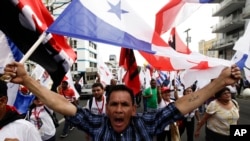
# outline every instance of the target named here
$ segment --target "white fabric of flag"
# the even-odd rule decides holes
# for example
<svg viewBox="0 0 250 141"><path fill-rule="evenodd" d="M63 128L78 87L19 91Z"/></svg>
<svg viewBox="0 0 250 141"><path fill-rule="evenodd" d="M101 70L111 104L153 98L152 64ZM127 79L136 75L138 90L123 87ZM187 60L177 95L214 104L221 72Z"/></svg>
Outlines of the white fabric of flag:
<svg viewBox="0 0 250 141"><path fill-rule="evenodd" d="M1 47L0 56L0 73L3 73L3 68L4 70L5 65L13 61L18 61L22 58L23 54L19 51L18 50L13 43L9 40L8 39L2 31L0 29L0 43ZM15 102L17 93L19 86L18 84L8 83L7 82L8 88L8 105L13 105Z"/></svg>

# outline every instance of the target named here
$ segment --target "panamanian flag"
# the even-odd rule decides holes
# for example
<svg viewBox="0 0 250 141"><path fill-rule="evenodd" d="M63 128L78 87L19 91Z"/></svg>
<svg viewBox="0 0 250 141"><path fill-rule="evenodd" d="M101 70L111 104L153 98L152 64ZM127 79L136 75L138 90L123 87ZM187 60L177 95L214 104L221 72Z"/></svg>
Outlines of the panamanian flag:
<svg viewBox="0 0 250 141"><path fill-rule="evenodd" d="M140 50L148 52L153 53L151 47L151 43L153 35L152 32L153 32L152 28L145 23L134 11L129 5L126 1L117 0L113 1L109 0L74 0L64 11L49 28L47 31L49 32L66 35L67 36L91 40L104 43L111 44L121 47L132 48L130 49Z"/></svg>
<svg viewBox="0 0 250 141"><path fill-rule="evenodd" d="M169 46L141 17L139 17L126 1L116 0L112 1L110 0L106 1L92 0L73 0L70 4L56 20L46 31L58 34L78 38L100 42L115 45L119 47L123 47L141 51L149 55L150 56L144 59L154 62L148 62L151 64L156 66L153 67L167 70L178 70L182 69L191 68L197 65L196 62L192 61L191 57L177 52ZM152 53L156 53L156 51L158 56L154 56ZM162 63L167 64L162 66Z"/></svg>
<svg viewBox="0 0 250 141"><path fill-rule="evenodd" d="M186 20L196 11L202 6L202 4L212 3L217 2L214 0L170 0L157 12L156 16L155 31L160 34L163 34L168 31L172 28L178 26L178 25Z"/></svg>

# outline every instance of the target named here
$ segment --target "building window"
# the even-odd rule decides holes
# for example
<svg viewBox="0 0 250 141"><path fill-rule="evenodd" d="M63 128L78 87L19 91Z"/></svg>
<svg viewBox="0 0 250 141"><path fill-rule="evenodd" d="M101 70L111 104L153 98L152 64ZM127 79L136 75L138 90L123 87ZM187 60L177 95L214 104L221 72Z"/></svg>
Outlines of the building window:
<svg viewBox="0 0 250 141"><path fill-rule="evenodd" d="M92 67L96 68L97 67L97 63L91 62L90 63L90 67Z"/></svg>
<svg viewBox="0 0 250 141"><path fill-rule="evenodd" d="M89 52L89 57L92 58L96 59L97 58L97 54L92 52Z"/></svg>
<svg viewBox="0 0 250 141"><path fill-rule="evenodd" d="M90 41L89 42L89 47L90 47L96 50L97 46L94 42Z"/></svg>
<svg viewBox="0 0 250 141"><path fill-rule="evenodd" d="M77 40L75 40L71 38L70 39L70 46L73 48L77 48Z"/></svg>

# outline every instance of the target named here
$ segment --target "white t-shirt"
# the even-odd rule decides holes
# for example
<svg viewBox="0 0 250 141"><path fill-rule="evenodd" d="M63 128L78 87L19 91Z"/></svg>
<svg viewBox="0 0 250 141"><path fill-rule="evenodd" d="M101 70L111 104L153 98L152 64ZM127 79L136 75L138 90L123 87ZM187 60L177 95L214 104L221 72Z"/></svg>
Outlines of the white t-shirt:
<svg viewBox="0 0 250 141"><path fill-rule="evenodd" d="M0 141L4 141L6 137L7 138L16 138L20 141L42 141L41 137L38 131L33 124L32 125L29 121L22 119L18 119L20 120L13 121L13 122L6 125L1 129L0 130Z"/></svg>
<svg viewBox="0 0 250 141"><path fill-rule="evenodd" d="M92 100L92 104L91 109L90 108L91 113L99 115L97 114L105 114L106 112L106 98L107 97L103 96L103 100L101 101L96 101L95 98L91 98L94 100ZM89 109L89 100L88 100L85 108Z"/></svg>
<svg viewBox="0 0 250 141"><path fill-rule="evenodd" d="M56 128L55 127L52 119L45 109L44 110L44 106L38 106L40 107L36 107L32 109L30 118L30 122L35 125L35 126L39 131L40 134L42 138L42 140L47 140L54 136L56 132ZM41 121L41 125L39 128L38 122ZM42 120L37 120L36 116L41 119ZM49 110L51 109L46 108ZM51 110L50 112L52 112Z"/></svg>

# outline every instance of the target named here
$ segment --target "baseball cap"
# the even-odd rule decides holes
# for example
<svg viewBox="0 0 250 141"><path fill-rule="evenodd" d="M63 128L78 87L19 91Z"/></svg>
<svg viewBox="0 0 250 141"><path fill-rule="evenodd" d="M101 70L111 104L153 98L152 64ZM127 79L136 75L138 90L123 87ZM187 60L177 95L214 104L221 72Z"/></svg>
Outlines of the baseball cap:
<svg viewBox="0 0 250 141"><path fill-rule="evenodd" d="M161 90L161 92L170 92L171 90L170 91L169 87L162 87Z"/></svg>

